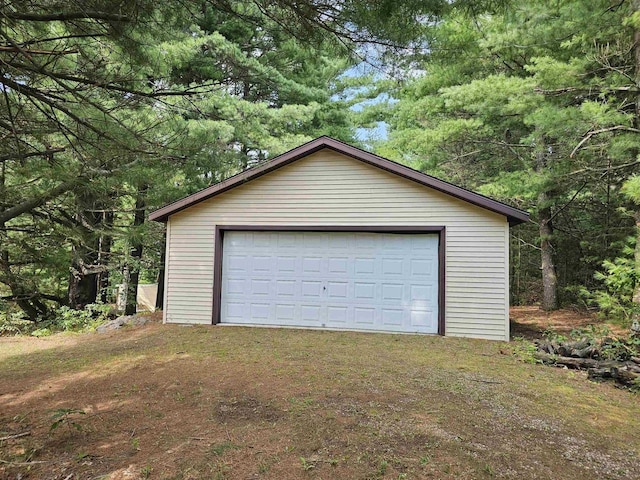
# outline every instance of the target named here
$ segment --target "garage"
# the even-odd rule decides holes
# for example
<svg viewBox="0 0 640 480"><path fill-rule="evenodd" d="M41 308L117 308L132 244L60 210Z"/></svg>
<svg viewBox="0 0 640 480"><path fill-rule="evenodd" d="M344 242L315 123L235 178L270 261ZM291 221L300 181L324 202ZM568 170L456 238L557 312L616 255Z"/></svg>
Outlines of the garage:
<svg viewBox="0 0 640 480"><path fill-rule="evenodd" d="M529 220L527 212L328 137L321 137L150 213L150 219L166 224L165 282L163 319L164 323L285 327L449 335L500 340L509 340L509 228Z"/></svg>
<svg viewBox="0 0 640 480"><path fill-rule="evenodd" d="M439 235L432 233L415 234L358 232L267 231L244 231L230 230L225 232L222 242L222 281L220 322L224 324L245 324L422 333L438 333L438 257Z"/></svg>

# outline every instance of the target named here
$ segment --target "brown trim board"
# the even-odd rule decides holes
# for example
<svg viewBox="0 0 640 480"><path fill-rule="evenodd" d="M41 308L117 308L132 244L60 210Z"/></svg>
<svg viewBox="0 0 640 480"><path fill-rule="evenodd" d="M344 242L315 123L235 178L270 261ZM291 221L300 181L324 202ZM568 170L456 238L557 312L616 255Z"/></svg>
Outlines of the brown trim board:
<svg viewBox="0 0 640 480"><path fill-rule="evenodd" d="M264 164L250 169L186 197L176 201L150 213L149 218L156 221L167 221L168 217L191 206L243 184L318 151L327 148L417 183L434 189L480 207L506 216L511 226L529 221L529 214L523 211L487 197L428 175L387 159L344 143L329 137L323 136L276 157Z"/></svg>
<svg viewBox="0 0 640 480"><path fill-rule="evenodd" d="M216 225L214 241L214 270L213 293L212 324L220 324L221 316L222 265L224 238L225 231L281 231L304 232L351 232L374 233L417 234L439 234L438 255L438 335L445 335L445 326L446 260L446 226L426 226L422 227L410 226L275 226L253 225Z"/></svg>

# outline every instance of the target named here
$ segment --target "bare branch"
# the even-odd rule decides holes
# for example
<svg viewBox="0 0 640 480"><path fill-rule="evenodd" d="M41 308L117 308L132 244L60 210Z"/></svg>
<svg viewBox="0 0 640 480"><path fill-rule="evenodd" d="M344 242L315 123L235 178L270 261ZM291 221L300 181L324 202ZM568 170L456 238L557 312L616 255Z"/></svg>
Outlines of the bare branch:
<svg viewBox="0 0 640 480"><path fill-rule="evenodd" d="M62 50L64 51L47 50L19 49L13 46L0 45L0 52L21 52L23 51L31 55L63 55L74 54L78 53L78 50Z"/></svg>
<svg viewBox="0 0 640 480"><path fill-rule="evenodd" d="M584 144L589 141L592 137L600 134L609 132L614 131L626 131L634 133L640 133L640 129L635 128L622 125L615 126L592 131L587 134L578 144L573 150L569 156L573 158L577 152L581 149Z"/></svg>
<svg viewBox="0 0 640 480"><path fill-rule="evenodd" d="M40 22L59 21L82 20L100 20L120 22L128 22L132 20L129 17L125 15L116 14L98 11L78 11L76 12L46 13L30 13L8 12L3 12L3 16L12 20L33 21Z"/></svg>
<svg viewBox="0 0 640 480"><path fill-rule="evenodd" d="M67 149L61 147L59 148L51 148L43 151L39 151L28 153L17 153L1 156L0 157L0 163L8 160L20 160L36 156L48 156L57 153L62 152Z"/></svg>

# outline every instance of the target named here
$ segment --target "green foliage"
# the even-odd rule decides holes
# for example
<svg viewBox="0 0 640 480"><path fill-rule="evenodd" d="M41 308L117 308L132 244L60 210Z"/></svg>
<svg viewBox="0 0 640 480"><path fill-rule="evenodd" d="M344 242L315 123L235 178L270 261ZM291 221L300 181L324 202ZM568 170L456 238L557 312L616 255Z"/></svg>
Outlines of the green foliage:
<svg viewBox="0 0 640 480"><path fill-rule="evenodd" d="M55 318L52 324L57 329L64 331L74 331L76 332L89 330L94 328L98 325L103 323L109 319L109 314L112 308L109 304L90 304L81 310L77 310L64 306L60 307L56 312Z"/></svg>
<svg viewBox="0 0 640 480"><path fill-rule="evenodd" d="M300 457L301 466L304 471L309 471L313 470L316 466L316 461L311 460L304 457Z"/></svg>
<svg viewBox="0 0 640 480"><path fill-rule="evenodd" d="M16 309L0 312L0 336L11 335L30 335L36 337L45 337L57 332L80 332L89 331L110 319L112 308L109 304L89 304L84 309L78 310L63 306L53 311L50 317L37 323L24 318L24 313Z"/></svg>
<svg viewBox="0 0 640 480"><path fill-rule="evenodd" d="M386 92L397 101L385 103L385 111L376 106L375 114L389 123L390 138L377 146L381 154L531 212L533 221L539 223L542 215L551 217L552 234L548 236L561 289L567 301L577 300L571 294L581 289L601 291L602 278L593 277L607 259L623 257L619 242L634 232L630 206L640 205L640 181L628 176L638 153L638 133L629 127L637 124L636 111L625 106L637 103L633 73L640 69L633 54L633 18L637 17L630 2L611 10L609 0L567 1L542 0L534 2L507 2L506 7L487 11L466 9L456 2L441 12L442 17L428 29L429 49L422 58L414 59L408 81L400 82ZM511 293L515 300L535 301L542 284L540 262L541 235L535 224L522 226L513 232L517 254L512 257L514 278ZM626 265L609 262L603 274L611 279L596 303L618 317L628 307L625 290L620 284Z"/></svg>
<svg viewBox="0 0 640 480"><path fill-rule="evenodd" d="M50 426L50 433L57 429L61 425L66 425L70 431L74 429L79 431L82 430L82 424L77 423L76 419L77 415L84 415L87 413L83 410L72 408L64 408L60 409L57 409L52 412L51 418L53 421Z"/></svg>
<svg viewBox="0 0 640 480"><path fill-rule="evenodd" d="M614 338L608 339L602 344L601 351L604 358L612 360L623 361L627 361L632 357L636 357L640 356L640 336L630 336L626 338Z"/></svg>
<svg viewBox="0 0 640 480"><path fill-rule="evenodd" d="M543 338L550 342L554 342L559 343L568 341L568 337L564 335L559 333L552 329L546 329L543 333Z"/></svg>
<svg viewBox="0 0 640 480"><path fill-rule="evenodd" d="M635 263L634 254L636 239L629 236L622 251L622 256L616 258L612 261L606 259L602 264L603 271L597 271L594 276L599 281L603 288L590 291L583 287L580 290L580 294L588 303L597 307L604 317L619 322L625 326L629 326L634 315L640 312L640 307L633 302L634 290L639 279L638 270Z"/></svg>
<svg viewBox="0 0 640 480"><path fill-rule="evenodd" d="M323 16L326 9L335 13L331 5L275 1L264 7L242 0L227 2L127 2L114 15L112 2L96 0L80 20L50 20L46 17L77 11L77 2L65 0L54 3L14 1L5 16L5 43L0 58L5 67L0 83L4 95L0 107L0 163L0 290L3 296L12 297L28 318L40 324L38 334L46 334L51 318L58 315L62 329L79 329L90 319L56 307L65 304L80 310L97 299L93 287L100 276L102 295L121 280L125 269L153 282L159 274L163 227L135 221L135 209L146 211L207 186L325 133L351 141L355 132L345 104L335 99L341 87L338 76L354 62L347 33L357 24L376 23L376 31L391 37L394 29L379 29L379 21L345 6L339 16ZM373 2L397 19L395 26L416 24L414 19L397 14L403 9L386 2ZM11 12L34 11L42 15L43 21L27 21ZM362 37L374 38L366 28L357 32ZM40 54L33 56L27 50L35 44ZM141 246L141 259L131 252ZM406 36L407 29L395 31Z"/></svg>
<svg viewBox="0 0 640 480"><path fill-rule="evenodd" d="M572 329L569 335L569 339L574 340L581 340L586 339L592 344L600 342L604 339L610 337L611 333L611 329L608 325L600 324L592 324L582 328Z"/></svg>
<svg viewBox="0 0 640 480"><path fill-rule="evenodd" d="M49 336L53 333L51 329L46 327L42 327L44 328L39 328L34 330L31 332L31 336L38 337L38 338L43 337Z"/></svg>
<svg viewBox="0 0 640 480"><path fill-rule="evenodd" d="M10 309L6 305L4 308L0 305L0 336L11 336L28 334L33 328L33 322L25 319L23 313L14 308Z"/></svg>
<svg viewBox="0 0 640 480"><path fill-rule="evenodd" d="M621 191L624 195L636 204L640 205L640 175L633 175L627 179L623 185Z"/></svg>
<svg viewBox="0 0 640 480"><path fill-rule="evenodd" d="M140 474L143 479L147 479L150 478L151 472L152 474L153 468L147 464L140 469Z"/></svg>
<svg viewBox="0 0 640 480"><path fill-rule="evenodd" d="M524 338L520 337L516 337L514 340L514 345L513 350L515 355L523 361L527 363L534 364L539 363L539 360L536 359L534 355L537 350L537 346L532 342Z"/></svg>

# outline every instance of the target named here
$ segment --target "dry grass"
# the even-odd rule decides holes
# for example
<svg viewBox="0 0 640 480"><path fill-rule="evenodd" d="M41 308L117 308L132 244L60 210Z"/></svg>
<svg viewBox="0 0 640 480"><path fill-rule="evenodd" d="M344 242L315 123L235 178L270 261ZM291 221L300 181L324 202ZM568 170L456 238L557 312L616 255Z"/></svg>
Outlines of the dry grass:
<svg viewBox="0 0 640 480"><path fill-rule="evenodd" d="M263 478L291 479L534 478L640 478L640 421L638 397L609 385L590 384L582 374L524 363L512 354L512 344L441 337L219 327L185 327L152 325L103 335L56 336L46 339L0 338L0 437L28 431L28 436L0 441L0 478L75 479L103 478L230 479ZM87 415L69 414L69 420L50 433L53 412L58 409L81 409Z"/></svg>

